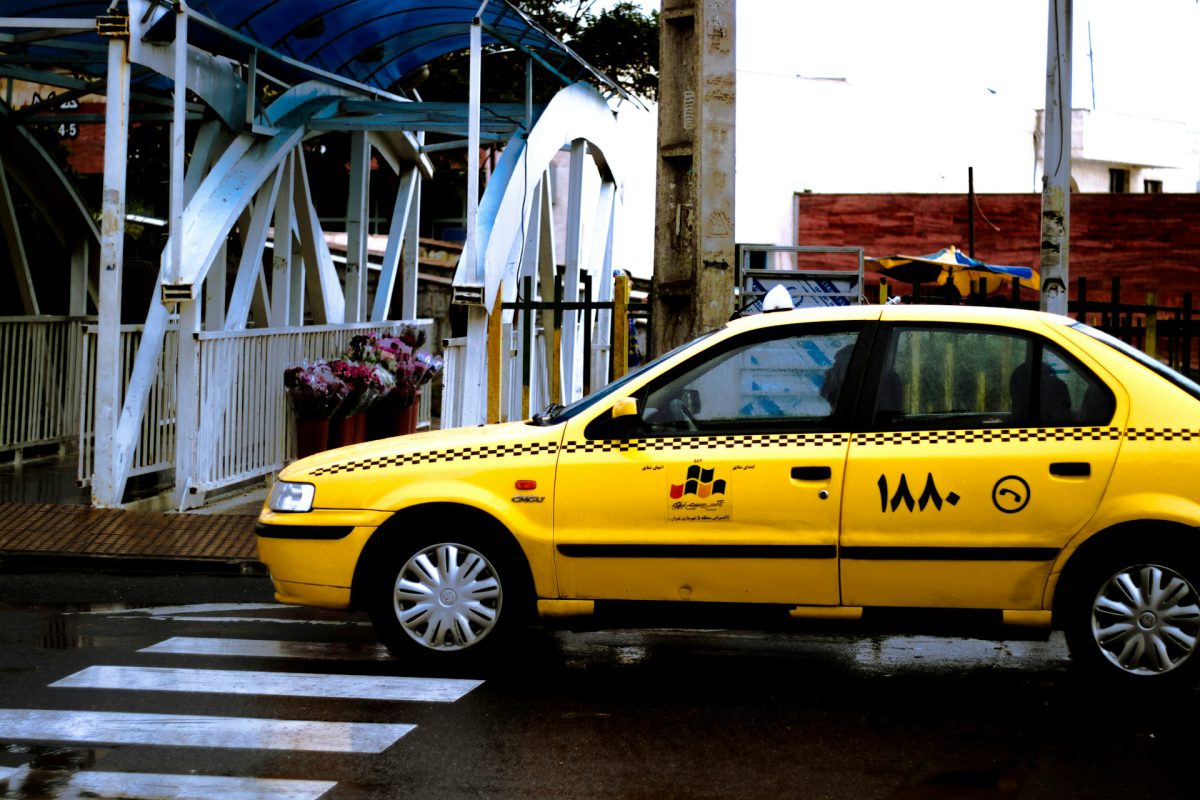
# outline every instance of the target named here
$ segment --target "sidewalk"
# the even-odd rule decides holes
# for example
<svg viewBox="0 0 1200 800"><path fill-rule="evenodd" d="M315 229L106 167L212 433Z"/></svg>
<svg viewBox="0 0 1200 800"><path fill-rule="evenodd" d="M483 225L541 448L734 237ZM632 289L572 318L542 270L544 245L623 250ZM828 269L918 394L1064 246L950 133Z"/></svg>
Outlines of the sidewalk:
<svg viewBox="0 0 1200 800"><path fill-rule="evenodd" d="M198 512L182 513L91 508L89 490L75 485L76 466L72 458L51 458L27 463L17 469L5 464L0 470L0 570L90 570L171 573L265 574L265 569L258 560L254 530L256 519L266 494L266 487L246 492Z"/></svg>
<svg viewBox="0 0 1200 800"><path fill-rule="evenodd" d="M263 574L265 570L258 561L254 534L255 514L185 514L96 509L87 506L34 503L0 502L0 568L101 569L166 572L176 571Z"/></svg>

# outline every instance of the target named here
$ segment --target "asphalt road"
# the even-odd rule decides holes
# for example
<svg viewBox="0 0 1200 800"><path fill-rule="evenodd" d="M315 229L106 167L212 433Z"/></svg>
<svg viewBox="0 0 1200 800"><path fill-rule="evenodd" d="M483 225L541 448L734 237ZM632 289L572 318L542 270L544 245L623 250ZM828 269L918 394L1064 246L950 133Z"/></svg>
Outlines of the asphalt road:
<svg viewBox="0 0 1200 800"><path fill-rule="evenodd" d="M1022 642L818 631L806 633L671 630L537 633L505 668L438 676L380 652L364 617L275 606L266 578L71 574L0 574L0 797L343 798L590 797L1071 798L1195 797L1198 695L1194 690L1149 697L1086 686L1069 667L1061 641Z"/></svg>

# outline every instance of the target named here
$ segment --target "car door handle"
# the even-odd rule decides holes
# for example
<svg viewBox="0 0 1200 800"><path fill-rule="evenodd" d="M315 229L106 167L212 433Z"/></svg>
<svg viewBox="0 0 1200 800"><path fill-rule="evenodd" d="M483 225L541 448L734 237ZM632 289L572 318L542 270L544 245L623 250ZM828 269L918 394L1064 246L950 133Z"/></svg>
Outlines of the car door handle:
<svg viewBox="0 0 1200 800"><path fill-rule="evenodd" d="M1050 465L1049 470L1051 475L1063 477L1089 477L1091 473L1090 463L1086 462L1055 462Z"/></svg>
<svg viewBox="0 0 1200 800"><path fill-rule="evenodd" d="M803 467L793 467L791 470L791 479L799 481L817 481L830 480L832 473L831 468L827 466L807 466Z"/></svg>

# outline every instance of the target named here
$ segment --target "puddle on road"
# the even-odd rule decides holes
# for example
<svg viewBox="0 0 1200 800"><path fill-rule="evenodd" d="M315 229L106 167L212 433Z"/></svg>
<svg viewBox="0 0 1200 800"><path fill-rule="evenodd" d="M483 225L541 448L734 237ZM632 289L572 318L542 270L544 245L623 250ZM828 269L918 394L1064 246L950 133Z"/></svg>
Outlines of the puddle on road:
<svg viewBox="0 0 1200 800"><path fill-rule="evenodd" d="M86 618L79 615L91 613L119 613L129 608L128 604L120 603L65 603L5 604L1 607L4 611L27 615L26 622L32 622L38 632L30 640L43 649L62 650L96 647L101 640L89 635Z"/></svg>
<svg viewBox="0 0 1200 800"><path fill-rule="evenodd" d="M5 753L25 758L24 763L17 767L0 767L0 796L16 798L38 798L57 797L76 773L94 766L98 757L96 749L88 749L8 744L0 748Z"/></svg>
<svg viewBox="0 0 1200 800"><path fill-rule="evenodd" d="M928 636L901 636L873 637L859 642L853 649L854 662L863 667L890 670L918 669L924 671L945 669L960 670L965 667L1005 668L1027 670L1033 668L1045 669L1064 665L1068 660L1067 650L1061 635L1055 634L1048 641L992 640Z"/></svg>
<svg viewBox="0 0 1200 800"><path fill-rule="evenodd" d="M44 649L62 650L91 648L95 646L95 638L80 632L80 628L77 618L60 615L53 615L47 619L43 625L40 646Z"/></svg>

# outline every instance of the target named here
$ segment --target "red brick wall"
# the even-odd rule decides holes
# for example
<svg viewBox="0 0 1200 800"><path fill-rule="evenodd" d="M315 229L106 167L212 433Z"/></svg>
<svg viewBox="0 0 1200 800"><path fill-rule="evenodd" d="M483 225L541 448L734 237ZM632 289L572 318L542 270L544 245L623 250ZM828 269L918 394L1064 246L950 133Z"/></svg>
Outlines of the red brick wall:
<svg viewBox="0 0 1200 800"><path fill-rule="evenodd" d="M1076 194L1071 196L1070 293L1075 298L1075 278L1088 277L1090 300L1108 299L1110 278L1120 277L1124 302L1143 302L1146 291L1157 291L1160 305L1179 305L1183 291L1195 292L1195 303L1200 306L1200 194ZM798 245L863 246L866 256L931 253L950 244L968 251L968 212L966 195L840 195L798 194ZM1039 266L1040 195L978 195L975 219L975 256L989 263Z"/></svg>

